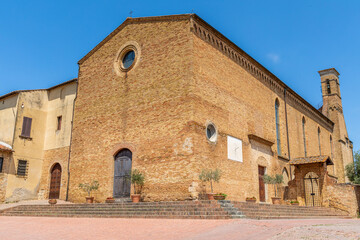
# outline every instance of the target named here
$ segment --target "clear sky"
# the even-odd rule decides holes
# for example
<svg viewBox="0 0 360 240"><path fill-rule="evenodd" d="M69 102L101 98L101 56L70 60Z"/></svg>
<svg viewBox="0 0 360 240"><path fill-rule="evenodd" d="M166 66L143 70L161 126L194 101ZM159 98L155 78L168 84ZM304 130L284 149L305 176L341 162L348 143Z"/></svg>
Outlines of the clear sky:
<svg viewBox="0 0 360 240"><path fill-rule="evenodd" d="M177 1L166 0L139 1L105 0L101 1L89 0L85 1L67 0L60 1L36 0L31 1L4 0L0 2L0 96L14 90L26 89L47 88L76 77L78 69L77 62L129 16L129 12L133 11L132 17L138 17L188 13L194 12L214 27L267 68L314 106L318 107L321 103L320 79L317 71L334 67L340 72L340 83L345 117L350 138L354 143L354 150L360 149L360 103L359 99L360 79L359 75L360 65L360 0L308 0L296 1L258 0L218 1L185 0Z"/></svg>

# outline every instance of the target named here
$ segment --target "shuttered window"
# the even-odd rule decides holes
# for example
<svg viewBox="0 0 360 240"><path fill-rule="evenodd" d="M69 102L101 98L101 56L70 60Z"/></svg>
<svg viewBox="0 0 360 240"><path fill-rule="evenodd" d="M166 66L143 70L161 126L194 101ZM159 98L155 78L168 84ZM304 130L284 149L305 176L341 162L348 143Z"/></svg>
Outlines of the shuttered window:
<svg viewBox="0 0 360 240"><path fill-rule="evenodd" d="M4 158L0 157L0 172L2 172L3 166L3 159Z"/></svg>
<svg viewBox="0 0 360 240"><path fill-rule="evenodd" d="M25 160L18 160L17 175L20 176L26 176L27 170L27 161Z"/></svg>
<svg viewBox="0 0 360 240"><path fill-rule="evenodd" d="M26 137L30 138L31 129L32 119L33 118L23 117L23 123L21 135L22 137Z"/></svg>

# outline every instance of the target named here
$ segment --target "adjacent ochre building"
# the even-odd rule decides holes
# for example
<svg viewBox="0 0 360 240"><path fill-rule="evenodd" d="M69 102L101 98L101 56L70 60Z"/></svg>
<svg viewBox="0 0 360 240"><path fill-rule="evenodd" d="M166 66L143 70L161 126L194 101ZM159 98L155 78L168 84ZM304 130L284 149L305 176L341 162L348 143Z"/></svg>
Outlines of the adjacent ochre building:
<svg viewBox="0 0 360 240"><path fill-rule="evenodd" d="M77 81L75 79L47 89L19 91L12 92L0 97L0 163L2 167L0 172L0 201L6 201L10 202L24 199L47 198L49 193L50 172L57 164L61 167L62 177L60 185L60 198L66 198L67 170L71 132L71 125L73 113L73 107L76 94Z"/></svg>
<svg viewBox="0 0 360 240"><path fill-rule="evenodd" d="M300 192L294 176L301 176L306 186L307 177L311 175L310 181L322 181L326 175L345 183L344 166L353 161L352 144L348 136L343 115L339 82L339 73L333 68L321 71L319 79L323 92L323 105L320 110L316 109L254 59L195 14L158 17L129 18L79 61L78 83L74 80L46 90L14 92L0 98L0 141L10 145L4 150L0 150L4 157L2 199L10 199L16 196L37 196L43 198L59 198L77 202L85 201L85 194L77 185L97 180L101 186L95 195L97 201L103 201L108 197L128 197L131 191L127 176L132 168L144 172L146 180L142 195L144 201L180 200L198 198L204 190L198 178L202 169L220 169L222 173L221 181L215 184L214 192L225 192L231 200L242 200L254 196L260 201L268 203L273 195L273 190L264 185L261 176L265 174L282 174L285 178L283 196L299 199L302 204L311 205L306 196L313 192ZM29 138L20 135L25 117L32 118L32 126ZM18 160L27 160L26 177L17 175ZM62 116L61 129L57 131L59 116ZM302 175L302 169L310 169ZM321 187L318 196L321 203ZM285 193L288 187L290 194Z"/></svg>

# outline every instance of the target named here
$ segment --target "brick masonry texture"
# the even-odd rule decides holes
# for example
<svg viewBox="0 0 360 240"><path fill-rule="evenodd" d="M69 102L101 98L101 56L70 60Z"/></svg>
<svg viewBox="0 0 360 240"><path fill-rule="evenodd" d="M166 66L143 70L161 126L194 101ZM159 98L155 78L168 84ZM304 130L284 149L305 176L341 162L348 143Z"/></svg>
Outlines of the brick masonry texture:
<svg viewBox="0 0 360 240"><path fill-rule="evenodd" d="M57 148L50 150L44 151L44 162L42 168L42 173L39 190L39 199L47 199L49 196L50 181L51 175L51 171L53 167L56 163L59 163L61 167L61 178L60 195L59 199L65 200L66 198L67 181L68 171L68 167L69 147L65 147L61 148Z"/></svg>
<svg viewBox="0 0 360 240"><path fill-rule="evenodd" d="M85 193L78 189L79 183L90 182L98 179L101 188L95 193L97 201L102 201L113 194L114 154L123 147L127 147L133 152L132 167L144 172L146 177L146 183L144 191L147 201L184 199L189 186L197 173L193 169L196 164L195 159L191 157L193 153L192 127L186 123L191 120L191 100L188 95L190 91L191 46L189 26L189 21L172 21L166 22L141 23L128 25L99 49L79 67L79 86L75 109L70 166L71 175L69 196L71 201L84 201ZM118 76L112 67L117 51L130 40L137 42L141 48L141 55L137 66L130 71L124 76Z"/></svg>
<svg viewBox="0 0 360 240"><path fill-rule="evenodd" d="M288 162L289 153L287 144L284 97L266 86L222 52L194 34L192 27L192 18L172 20L147 21L128 24L80 62L78 95L76 100L70 166L71 175L69 196L72 201L84 201L85 194L78 189L78 184L98 180L101 188L95 194L97 201L102 201L113 194L114 155L123 148L128 148L133 152L132 167L144 172L146 177L143 195L144 201L181 200L191 197L188 188L195 182L199 182L198 176L203 168L221 168L223 178L215 186L215 192L228 192L230 200L243 200L247 197L259 196L258 175L257 171L259 165L266 167L268 174L291 172ZM291 157L304 157L302 118L306 118L306 147L308 156L319 156L318 127L321 131L320 138L322 155L332 155L329 138L331 132L326 125L317 122L316 118L301 110L294 104L287 103ZM133 69L125 74L114 70L114 62L119 51L129 43L135 43L140 52ZM227 159L227 135L243 140L243 163ZM281 157L277 154L275 119L275 99L280 103L279 117L280 121ZM216 143L211 143L206 139L205 126L210 121L216 125L219 135ZM248 140L249 133L274 143L271 147L262 143ZM267 202L274 194L272 188L267 188Z"/></svg>
<svg viewBox="0 0 360 240"><path fill-rule="evenodd" d="M21 120L23 116L33 117L32 140L23 140L15 135L15 153L11 156L17 160L19 153L35 161L29 162L29 189L41 199L48 199L51 169L58 162L62 169L60 193L60 199L66 199L69 185L68 200L75 202L84 202L86 193L79 189L79 184L97 180L101 186L93 194L98 203L113 195L114 179L114 157L121 149L128 148L132 153L132 169L137 169L146 174L142 197L145 202L193 199L210 191L209 186L200 182L199 173L204 169L220 169L222 174L220 182L214 184L214 192L228 193L228 200L244 201L246 197L259 197L259 185L258 166L265 167L268 175L282 174L286 179L294 179L280 189L280 195L290 199L298 199L304 206L303 178L308 171L315 171L327 187L326 175L334 175L341 183L346 182L343 166L352 161L352 145L348 138L341 103L338 74L335 68L319 71L323 92L323 108L318 111L248 55L195 15L170 16L128 19L83 58L79 62L79 78L46 90L19 92L18 98L26 103L24 110L17 104L19 121L12 123L9 114L14 101L8 101L6 111L0 112L0 116L15 126L17 132L21 131ZM332 158L335 166L324 166L320 164L311 164L296 170L294 166L290 167L288 160L305 156L305 145L307 156L327 155ZM243 162L228 160L228 135L241 140ZM130 46L136 49L135 63L129 71L125 72L118 67L123 49ZM13 163L10 179L6 174L0 175L0 184L11 186L8 196L16 188L23 188L23 180L15 177L16 167ZM206 139L206 126L210 122L216 126L218 137L214 143ZM337 185L328 191L321 185L324 194L348 193L349 199L353 199L354 193ZM275 101L279 102L279 114L280 150L278 153L275 116ZM266 202L270 202L275 193L272 186L265 186ZM331 78L331 95L327 94L324 80ZM57 116L62 116L63 124L61 131L57 129ZM0 202L5 191L0 188ZM302 124L305 119L305 134Z"/></svg>

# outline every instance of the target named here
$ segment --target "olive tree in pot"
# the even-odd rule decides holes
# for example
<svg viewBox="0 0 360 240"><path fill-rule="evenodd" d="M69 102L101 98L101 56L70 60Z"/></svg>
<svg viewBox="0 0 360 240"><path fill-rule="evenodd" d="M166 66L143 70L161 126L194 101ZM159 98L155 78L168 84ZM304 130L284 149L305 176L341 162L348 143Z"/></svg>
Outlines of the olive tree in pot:
<svg viewBox="0 0 360 240"><path fill-rule="evenodd" d="M277 196L278 190L278 188L279 184L283 183L283 176L279 174L276 174L275 177L272 177L266 174L263 177L264 183L266 184L270 184L274 186L275 197L272 197L272 200L273 204L279 205L281 200L281 198Z"/></svg>
<svg viewBox="0 0 360 240"><path fill-rule="evenodd" d="M210 182L211 192L212 193L207 193L207 196L209 200L214 200L213 183L214 182L219 182L219 181L221 177L221 171L218 169L213 170L203 169L199 176L199 179L204 182Z"/></svg>
<svg viewBox="0 0 360 240"><path fill-rule="evenodd" d="M81 189L89 195L86 198L86 203L93 203L94 199L94 198L95 197L91 196L91 192L95 190L98 190L99 186L99 185L98 181L93 181L91 184L87 183L83 183L79 184L79 188Z"/></svg>
<svg viewBox="0 0 360 240"><path fill-rule="evenodd" d="M141 172L136 169L134 169L131 173L131 182L134 188L134 191L132 195L131 194L131 198L134 203L138 203L140 200L142 188L144 184L145 178L145 177Z"/></svg>

